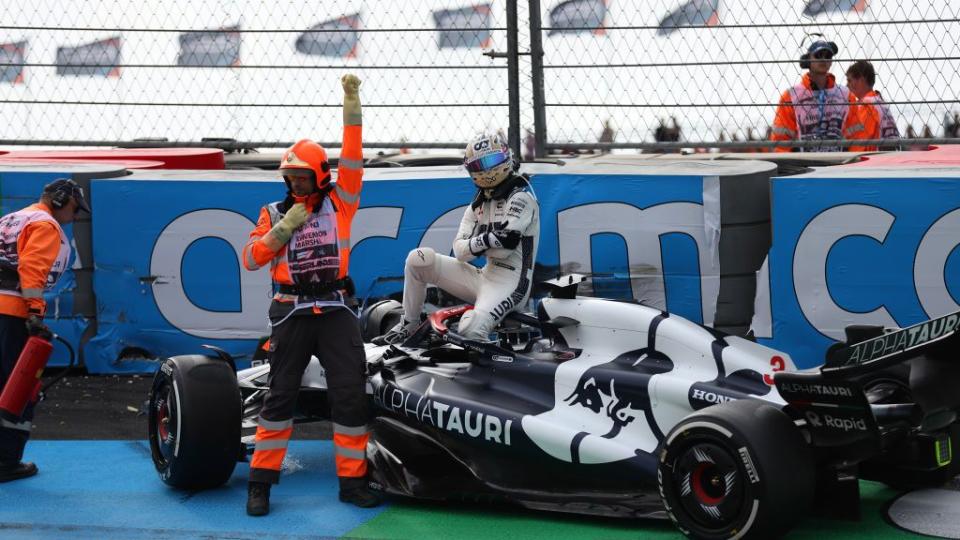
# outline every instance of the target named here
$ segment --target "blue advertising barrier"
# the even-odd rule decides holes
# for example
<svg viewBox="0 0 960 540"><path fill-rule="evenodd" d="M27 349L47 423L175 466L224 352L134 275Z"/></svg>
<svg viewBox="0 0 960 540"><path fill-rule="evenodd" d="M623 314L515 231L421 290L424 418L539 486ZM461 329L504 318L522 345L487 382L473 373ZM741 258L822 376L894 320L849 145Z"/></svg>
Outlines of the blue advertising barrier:
<svg viewBox="0 0 960 540"><path fill-rule="evenodd" d="M84 347L86 365L91 372L141 372L154 370L157 362L141 358L198 352L206 342L248 359L257 338L268 333L266 314L271 295L268 269L248 273L240 265L240 252L263 204L283 198L283 183L270 171L137 171L128 177L93 181L93 235L98 332ZM704 173L628 174L615 168L541 166L530 170L541 208L541 235L538 262L539 273L553 276L559 269L585 271L623 277L619 287L623 294L650 301L688 318L709 323L713 318L717 286L716 238L705 221ZM401 276L408 251L424 245L448 254L465 207L472 199L476 190L460 167L443 168L366 170L360 208L352 232L351 274L361 296L373 286L379 276Z"/></svg>
<svg viewBox="0 0 960 540"><path fill-rule="evenodd" d="M269 275L266 269L249 273L241 268L239 254L262 204L282 197L283 183L271 171L142 171L88 170L82 166L0 169L0 208L6 214L36 200L42 185L59 176L86 177L94 210L90 220L65 228L78 251L57 287L48 293L47 324L78 348L90 372L152 372L157 357L200 351L200 344L211 342L237 355L249 355L257 338L268 332ZM954 168L830 168L772 181L773 243L766 272L759 280L757 315L753 326L759 341L790 353L801 368L821 364L824 353L850 323L904 326L960 308L960 172ZM534 166L529 169L541 205L541 241L536 272L540 278L567 271L594 272L593 294L637 299L699 322L711 324L718 295L716 174L701 162L685 169L662 166ZM403 262L410 248L428 246L447 254L465 205L475 194L461 168L369 169L353 232L352 268L360 296L399 291L399 281L383 284L377 278L402 275ZM96 306L81 308L84 285L79 278L91 274ZM52 365L65 365L66 352L57 346Z"/></svg>
<svg viewBox="0 0 960 540"><path fill-rule="evenodd" d="M79 213L77 222L62 227L72 246L68 268L55 286L44 294L47 305L45 323L60 337L70 343L76 353L80 353L79 345L96 330L95 317L95 307L91 282L93 263L91 245L91 216ZM36 163L24 161L22 165L4 164L0 171L0 213L5 214L19 210L38 201L44 185L58 178L71 178L87 190L88 198L91 179L121 176L127 173L121 166L80 164ZM66 366L69 361L69 352L61 343L56 342L50 362L51 366ZM80 363L83 359L78 357L75 362Z"/></svg>
<svg viewBox="0 0 960 540"><path fill-rule="evenodd" d="M846 325L863 324L903 327L960 309L960 168L924 168L830 167L809 174L772 179L773 246L769 255L769 298L759 299L754 328L763 343L789 352L798 367L805 368L821 365L828 346L843 339Z"/></svg>

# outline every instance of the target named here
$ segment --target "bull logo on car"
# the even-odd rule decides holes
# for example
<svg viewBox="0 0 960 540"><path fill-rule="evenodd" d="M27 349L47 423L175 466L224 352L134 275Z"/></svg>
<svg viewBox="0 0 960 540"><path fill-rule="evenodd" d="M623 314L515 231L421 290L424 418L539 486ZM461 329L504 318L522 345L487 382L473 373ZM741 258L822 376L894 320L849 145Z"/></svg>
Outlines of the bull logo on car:
<svg viewBox="0 0 960 540"><path fill-rule="evenodd" d="M567 362L559 366L555 377L558 389L566 387L566 391L557 393L557 403L553 409L542 414L525 416L522 423L525 433L536 445L555 458L574 463L593 464L606 463L633 458L640 451L648 453L654 450L663 434L653 420L648 389L650 381L654 376L670 371L674 366L669 359L655 351L643 349L624 353L611 361L600 363L595 359L585 358Z"/></svg>
<svg viewBox="0 0 960 540"><path fill-rule="evenodd" d="M602 379L599 385L596 378L591 376L585 380L581 380L577 388L565 401L569 402L571 406L582 406L598 414L605 414L613 424L609 432L601 436L610 439L615 438L622 429L634 421L638 415L643 415L643 409L635 404L633 398L641 397L634 392L627 390L618 396L615 378Z"/></svg>
<svg viewBox="0 0 960 540"><path fill-rule="evenodd" d="M791 360L763 346L735 336L727 336L662 313L651 312L647 321L633 321L646 332L626 331L609 332L598 339L598 348L616 351L621 345L625 351L611 359L598 354L582 354L557 366L554 376L554 403L551 409L539 414L524 416L521 423L524 432L535 445L554 458L577 464L599 464L630 460L641 467L655 466L656 454L669 430L690 413L703 408L753 396L764 396L769 401L780 402L779 395L772 394L761 370L776 357L776 366L793 368ZM646 340L646 346L637 350L626 347Z"/></svg>

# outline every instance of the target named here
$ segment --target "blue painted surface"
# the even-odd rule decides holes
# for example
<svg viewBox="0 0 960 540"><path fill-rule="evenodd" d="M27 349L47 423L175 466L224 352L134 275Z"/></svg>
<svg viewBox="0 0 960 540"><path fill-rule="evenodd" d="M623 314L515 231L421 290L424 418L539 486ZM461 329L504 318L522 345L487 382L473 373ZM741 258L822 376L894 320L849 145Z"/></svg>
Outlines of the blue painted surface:
<svg viewBox="0 0 960 540"><path fill-rule="evenodd" d="M98 304L97 335L84 347L86 367L92 372L138 373L155 371L156 361L118 360L124 347L139 347L159 357L200 352L202 343L214 344L237 356L244 366L258 338L268 332L266 313L269 303L270 281L266 268L252 274L242 269L237 255L255 224L262 204L282 198L282 185L272 172L245 172L232 182L235 171L218 176L201 171L178 174L177 180L163 179L164 171L142 171L128 177L93 181L93 254L96 265L93 282ZM349 270L362 297L378 277L401 276L408 251L423 244L448 253L465 205L476 195L473 185L458 168L453 178L395 178L365 181L355 225ZM628 246L637 239L607 234L605 227L621 228L622 222L601 226L590 222L562 228L559 223L562 212L610 204L630 210L637 219L645 209L678 203L703 204L703 182L700 176L539 174L533 180L541 211L541 234L537 262L551 274L559 267L562 243L569 247L582 242L577 231L599 229L591 258L593 272L629 275ZM655 266L665 268L670 310L696 321L703 320L700 291L701 278L696 245L664 235L667 245L683 244L683 249L664 249ZM630 297L628 279L612 280L604 291L618 297ZM629 233L638 238L655 232L651 224L630 223ZM702 223L668 223L671 232L703 229ZM384 217L390 211L396 211L394 223ZM599 209L591 217L603 217ZM401 290L398 281L392 291Z"/></svg>
<svg viewBox="0 0 960 540"><path fill-rule="evenodd" d="M846 324L880 324L857 319L856 315L882 308L890 314L897 326L905 327L951 311L926 313L919 296L922 290L944 286L950 302L960 304L960 258L957 254L960 243L947 250L941 283L922 281L915 273L919 247L935 224L956 213L960 205L960 181L953 177L940 178L938 169L927 174L904 169L901 176L852 178L841 176L832 178L828 169L808 175L773 179L772 184L772 205L773 243L769 256L771 306L774 336L760 341L777 349L789 352L799 368L809 368L822 364L826 349L835 342L828 332L840 337ZM826 260L811 262L805 275L795 274L795 261L809 262L810 254L802 252L798 246L803 238L814 239L820 244L832 241ZM830 329L809 319L811 313L823 310L828 303L847 313L845 320L834 320ZM809 268L821 269L827 277L825 289L809 285L811 272ZM811 223L830 212L830 226L810 233ZM852 209L871 211L869 220L842 219ZM808 297L806 306L801 305L800 292ZM884 224L880 217L889 217L889 224ZM955 244L957 236L946 234ZM811 303L815 293L818 304ZM955 224L948 231L957 231Z"/></svg>
<svg viewBox="0 0 960 540"><path fill-rule="evenodd" d="M271 493L271 514L254 519L245 515L247 464L239 464L229 482L221 488L194 493L178 491L165 486L155 473L146 441L33 441L28 444L25 459L38 463L41 472L36 477L0 485L0 537L49 539L78 538L126 539L157 538L264 538L339 537L385 510L386 506L373 509L361 509L338 502L332 442L328 441L292 441L281 482Z"/></svg>
<svg viewBox="0 0 960 540"><path fill-rule="evenodd" d="M57 284L50 290L43 293L47 304L45 323L57 334L69 342L75 350L80 342L80 338L91 322L81 314L74 313L73 292L77 285L75 270L78 265L77 252L73 248L67 267ZM55 167L48 171L40 170L25 172L0 170L0 214L4 215L21 209L37 201L44 185L58 178L72 175L68 168ZM51 366L66 366L69 361L69 352L61 343L56 343L49 364ZM75 246L74 228L71 223L62 227L71 245Z"/></svg>

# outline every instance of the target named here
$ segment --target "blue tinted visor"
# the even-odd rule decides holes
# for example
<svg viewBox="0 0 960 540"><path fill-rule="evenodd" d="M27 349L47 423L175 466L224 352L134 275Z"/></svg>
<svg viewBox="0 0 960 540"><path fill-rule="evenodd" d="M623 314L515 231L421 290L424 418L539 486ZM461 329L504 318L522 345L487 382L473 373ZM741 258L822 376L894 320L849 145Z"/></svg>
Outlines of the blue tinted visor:
<svg viewBox="0 0 960 540"><path fill-rule="evenodd" d="M509 151L501 151L493 153L487 154L466 163L464 165L468 172L481 172L486 171L503 164L510 159Z"/></svg>

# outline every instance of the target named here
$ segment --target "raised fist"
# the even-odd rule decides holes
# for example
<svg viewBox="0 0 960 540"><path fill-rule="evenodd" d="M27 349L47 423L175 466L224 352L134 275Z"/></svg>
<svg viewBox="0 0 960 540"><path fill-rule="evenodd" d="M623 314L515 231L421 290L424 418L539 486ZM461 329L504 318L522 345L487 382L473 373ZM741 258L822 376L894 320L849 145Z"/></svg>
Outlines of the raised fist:
<svg viewBox="0 0 960 540"><path fill-rule="evenodd" d="M347 74L341 77L341 81L345 95L352 96L358 94L358 90L361 83L360 79L356 76L352 74Z"/></svg>

